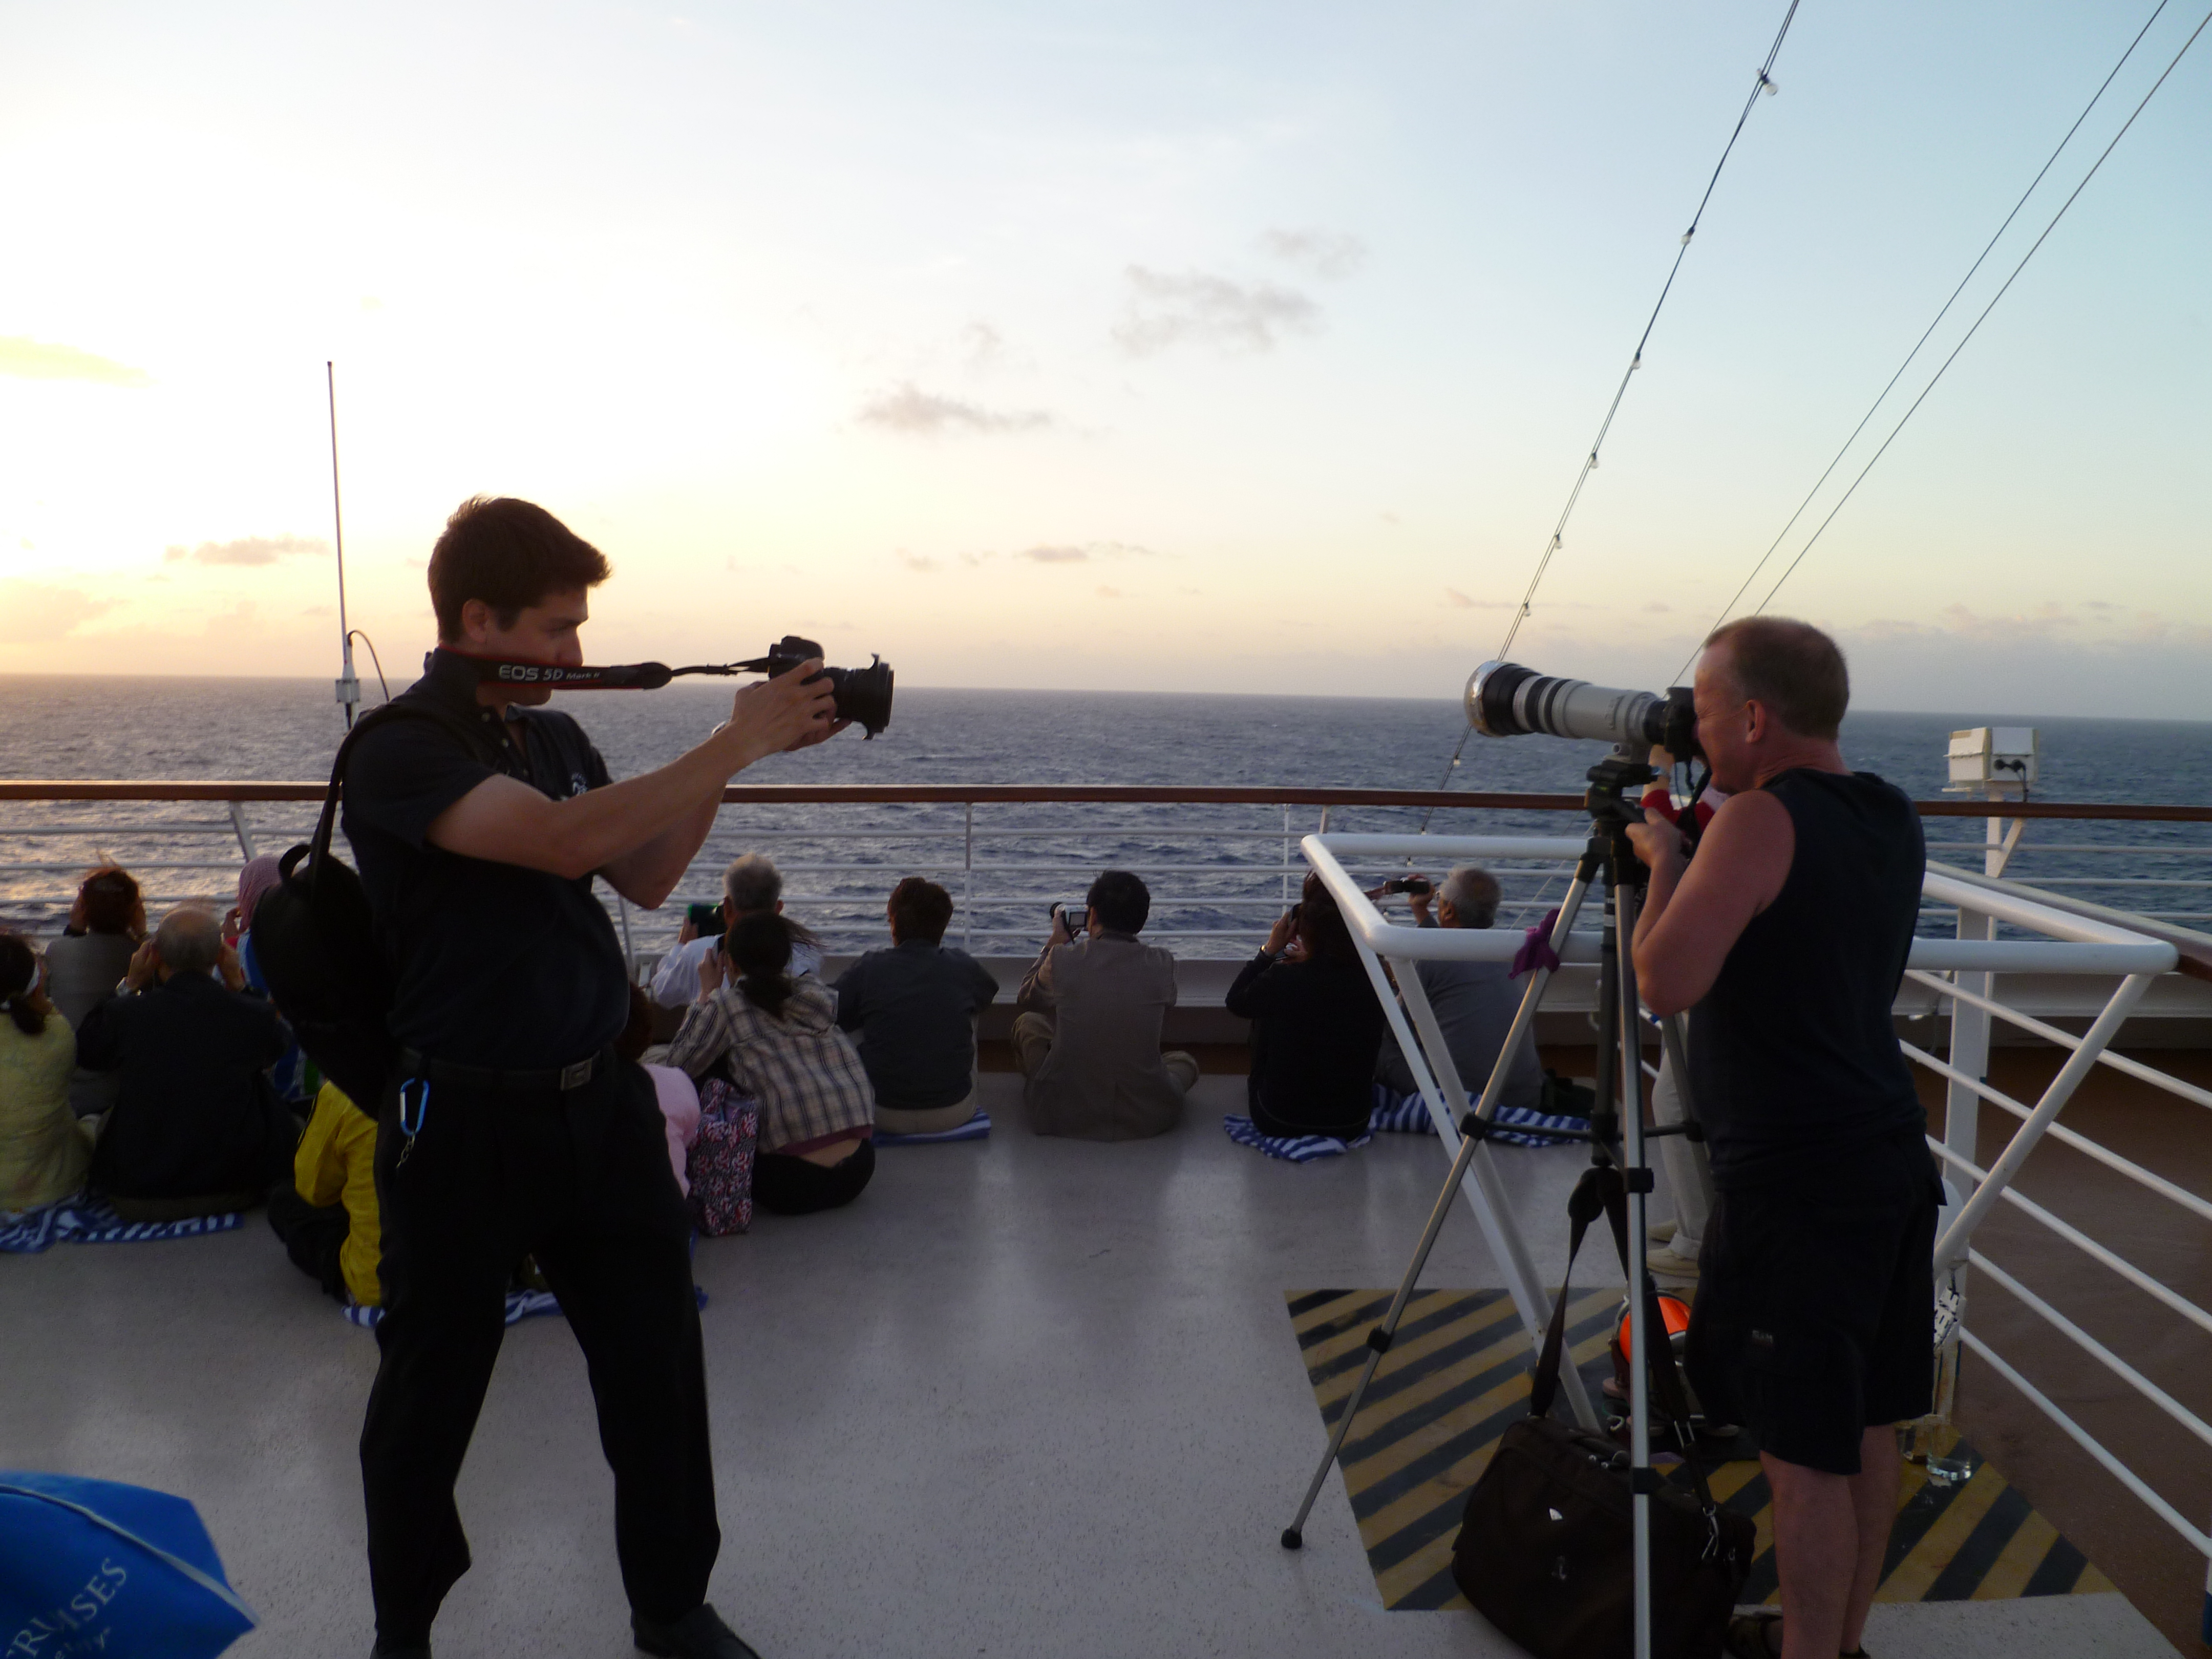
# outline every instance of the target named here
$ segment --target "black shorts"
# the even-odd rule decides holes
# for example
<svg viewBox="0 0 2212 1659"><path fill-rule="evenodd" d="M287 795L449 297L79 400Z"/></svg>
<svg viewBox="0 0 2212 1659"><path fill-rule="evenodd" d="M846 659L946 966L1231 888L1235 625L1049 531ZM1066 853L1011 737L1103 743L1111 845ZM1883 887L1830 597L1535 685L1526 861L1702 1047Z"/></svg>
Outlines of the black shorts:
<svg viewBox="0 0 2212 1659"><path fill-rule="evenodd" d="M1751 1429L1763 1451L1792 1463L1842 1475L1858 1474L1863 1430L1920 1417L1932 1409L1934 1295L1932 1252L1941 1189L1924 1144L1917 1134L1841 1156L1819 1176L1722 1193L1705 1235L1686 1355L1692 1381L1710 1422L1737 1422Z"/></svg>

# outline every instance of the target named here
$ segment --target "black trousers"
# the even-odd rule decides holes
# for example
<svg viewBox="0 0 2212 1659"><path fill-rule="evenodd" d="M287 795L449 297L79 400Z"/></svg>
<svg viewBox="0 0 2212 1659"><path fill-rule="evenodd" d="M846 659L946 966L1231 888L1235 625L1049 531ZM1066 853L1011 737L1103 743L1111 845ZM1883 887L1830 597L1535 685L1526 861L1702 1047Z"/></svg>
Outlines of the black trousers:
<svg viewBox="0 0 2212 1659"><path fill-rule="evenodd" d="M341 1265L341 1250L349 1232L350 1218L343 1205L319 1206L307 1202L288 1177L273 1185L268 1195L267 1218L276 1236L283 1242L292 1263L319 1283L325 1294L343 1302L346 1288Z"/></svg>
<svg viewBox="0 0 2212 1659"><path fill-rule="evenodd" d="M361 1442L371 1576L380 1640L425 1643L441 1599L471 1561L453 1492L503 1336L508 1271L525 1251L534 1254L586 1355L603 1448L616 1480L616 1547L625 1589L635 1610L656 1621L677 1619L702 1602L719 1547L701 1335L689 1260L690 1221L669 1163L663 1121L647 1073L625 1060L572 1091L500 1091L441 1081L434 1084L411 1153L387 1100L375 1160L382 1223L380 1359Z"/></svg>
<svg viewBox="0 0 2212 1659"><path fill-rule="evenodd" d="M862 1139L853 1152L836 1165L823 1166L799 1157L772 1153L761 1155L756 1159L752 1192L757 1205L771 1212L789 1215L811 1213L850 1203L869 1182L877 1164L872 1142Z"/></svg>

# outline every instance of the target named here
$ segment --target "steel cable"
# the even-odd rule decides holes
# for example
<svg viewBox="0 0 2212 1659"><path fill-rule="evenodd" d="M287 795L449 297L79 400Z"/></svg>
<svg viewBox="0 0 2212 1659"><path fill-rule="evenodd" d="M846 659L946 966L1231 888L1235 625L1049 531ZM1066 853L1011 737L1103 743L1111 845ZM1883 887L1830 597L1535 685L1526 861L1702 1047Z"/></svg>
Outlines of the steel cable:
<svg viewBox="0 0 2212 1659"><path fill-rule="evenodd" d="M2017 201L1930 323L1845 441L1799 506L1713 622L1713 628L1717 629L1724 622L1734 610L1736 605L1751 587L1771 558L1893 389L1920 351L2036 190L2042 182L2151 27L2169 3L2169 0L2160 0L2158 4ZM1694 662L1698 651L1693 650L1673 678L1675 683L1680 683L1692 662ZM1770 590L1766 601L1762 602L1759 609L1764 610L1765 603L1771 603L1776 591L1778 591L1779 580L1774 590ZM1802 559L1804 552L1809 550L1811 544L1809 541L1798 556L1799 560ZM1786 580L1789 572L1786 571L1782 580ZM2185 43L2182 50L2185 52L2189 48ZM1791 569L1796 568L1796 562L1793 561ZM2071 197L2066 205L2071 206ZM2102 156L2100 157L2098 165L2101 165ZM2059 210L2063 216L2064 207ZM1940 378L1942 371L1939 369L1937 378ZM2093 167L2091 174L2094 175L2095 168ZM1814 540L1818 538L1818 532L1815 533ZM1906 418L1910 417L1910 411L1908 410ZM2132 123L2133 116L2130 116L2130 122ZM2044 234L2048 234L2048 227ZM1948 359L1944 368L1948 366ZM1931 390L1934 382L1930 380ZM2191 42L2196 37L2191 35ZM2122 132L2127 129L2124 125ZM2056 217L2051 222L2055 225ZM1924 397L1927 394L1923 392L1922 395ZM2086 176L2082 184L2086 184ZM1971 337L1971 330L1967 337ZM2106 147L2109 154L2110 146ZM2077 186L2076 194L2080 193ZM2032 255L2033 249L2031 249L2030 253ZM2155 86L2154 87L2153 91L2156 90ZM1822 526L1825 530L1826 523ZM2201 23L2199 28L2203 27Z"/></svg>

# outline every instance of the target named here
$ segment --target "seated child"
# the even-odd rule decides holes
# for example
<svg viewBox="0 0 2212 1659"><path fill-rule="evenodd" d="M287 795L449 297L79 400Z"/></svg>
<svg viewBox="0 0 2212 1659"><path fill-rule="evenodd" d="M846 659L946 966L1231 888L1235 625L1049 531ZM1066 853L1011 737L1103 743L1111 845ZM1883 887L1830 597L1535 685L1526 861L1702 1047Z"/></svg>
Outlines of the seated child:
<svg viewBox="0 0 2212 1659"><path fill-rule="evenodd" d="M380 1305L380 1223L374 1169L378 1126L332 1084L321 1085L308 1126L295 1156L292 1180L273 1188L268 1200L269 1219L295 1265L319 1282L326 1294L367 1308Z"/></svg>

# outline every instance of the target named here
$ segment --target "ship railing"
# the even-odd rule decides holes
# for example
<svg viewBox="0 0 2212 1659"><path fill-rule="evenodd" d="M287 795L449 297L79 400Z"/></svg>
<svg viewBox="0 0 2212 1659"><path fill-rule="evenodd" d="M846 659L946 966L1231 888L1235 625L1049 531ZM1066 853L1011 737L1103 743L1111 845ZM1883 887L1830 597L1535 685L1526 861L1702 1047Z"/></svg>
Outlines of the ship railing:
<svg viewBox="0 0 2212 1659"><path fill-rule="evenodd" d="M1079 900L1094 872L1108 860L1138 870L1155 892L1150 935L1188 957L1235 956L1250 949L1292 897L1305 867L1296 854L1299 837L1315 830L1404 828L1423 812L1445 811L1442 824L1530 828L1583 810L1576 795L1295 788L1290 787L732 786L714 830L666 906L646 914L604 892L633 962L647 964L673 943L686 903L719 897L720 867L744 849L769 852L787 877L786 902L840 953L884 943L884 900L898 876L920 873L944 883L959 904L958 939L977 953L1028 953L1042 936L1047 905ZM197 899L227 907L242 860L306 840L324 787L303 781L0 781L0 914L36 933L58 929L82 870L111 857L140 874L151 907ZM1935 854L1987 849L1985 842L1958 839L1949 819L1986 818L2019 867L2051 889L2142 907L2142 914L2176 922L2212 918L2212 809L1942 800L1920 803ZM1500 861L1503 926L1533 922L1565 888L1566 863L1542 858ZM2021 845L2015 828L2027 818L2071 819L2063 841ZM1362 868L1373 879L1438 863L1430 848ZM1930 895L1923 930L1950 927L1954 908Z"/></svg>
<svg viewBox="0 0 2212 1659"><path fill-rule="evenodd" d="M1947 1425L1961 1346L1978 1358L2208 1560L2207 1609L2212 1617L2212 1536L2156 1487L2158 1474L2130 1466L1966 1321L1966 1270L1974 1268L2191 1436L2212 1449L2212 1425L1976 1245L1977 1232L2002 1203L2192 1326L2212 1335L2212 1312L2015 1188L2023 1168L2046 1138L2089 1158L2197 1223L2212 1222L2212 1200L2057 1121L2084 1079L2100 1064L2200 1107L2212 1108L2212 1091L2109 1048L2153 984L2182 966L2184 950L2212 946L2212 935L2165 938L2039 901L2013 884L1933 869L1925 878L1925 895L1957 912L1957 937L1917 941L1906 977L1948 1006L1952 1026L1946 1052L1901 1040L1905 1055L1947 1082L1943 1133L1928 1143L1954 1177L1935 1249L1941 1292L1935 1330L1940 1417ZM1510 961L1521 938L1501 931L1419 929L1395 925L1362 893L1357 863L1420 850L1474 861L1541 853L1546 844L1527 838L1323 835L1307 837L1304 849L1345 911L1395 1037L1406 1054L1448 1159L1459 1155L1459 1124L1486 1079L1460 1078L1413 965L1424 960ZM1463 1191L1534 1341L1548 1315L1543 1288L1517 1232L1501 1176L1486 1144L1476 1146ZM2012 981L2036 975L2096 976L2110 988L2085 1032L2069 1032L1990 994L1997 973ZM2019 1100L1988 1082L1989 1021L2005 1020L2067 1055L2034 1102ZM1987 1168L1978 1163L1984 1101L2019 1121ZM1577 927L1559 953L1566 964L1597 963L1603 935L1595 925ZM1555 841L1549 850L1562 859L1580 852L1581 842ZM1599 921L1594 893L1580 920ZM1656 1077L1647 1033L1644 1073ZM2194 1513L2212 1510L2204 1494L2197 1494Z"/></svg>

